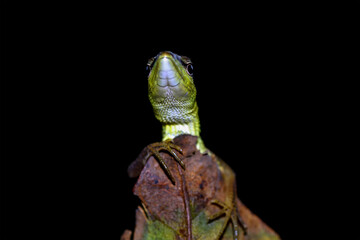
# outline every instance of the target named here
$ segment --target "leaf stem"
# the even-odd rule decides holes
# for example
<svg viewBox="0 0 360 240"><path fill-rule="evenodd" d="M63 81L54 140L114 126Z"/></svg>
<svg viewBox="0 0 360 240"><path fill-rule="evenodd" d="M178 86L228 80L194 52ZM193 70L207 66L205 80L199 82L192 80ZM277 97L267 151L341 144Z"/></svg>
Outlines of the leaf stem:
<svg viewBox="0 0 360 240"><path fill-rule="evenodd" d="M178 167L179 173L181 177L181 185L184 198L184 203L186 216L187 228L188 237L187 238L188 240L192 240L192 229L191 218L190 207L189 196L186 185L185 177L183 173L183 170L179 164Z"/></svg>

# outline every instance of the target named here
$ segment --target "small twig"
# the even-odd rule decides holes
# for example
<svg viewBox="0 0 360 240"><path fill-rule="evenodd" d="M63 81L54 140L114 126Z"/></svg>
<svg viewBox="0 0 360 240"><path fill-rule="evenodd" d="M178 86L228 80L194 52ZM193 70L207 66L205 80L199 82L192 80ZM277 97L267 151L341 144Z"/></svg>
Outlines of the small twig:
<svg viewBox="0 0 360 240"><path fill-rule="evenodd" d="M185 177L183 173L183 170L179 164L178 167L179 173L181 177L181 185L184 198L183 197L184 201L186 216L187 224L188 236L187 240L192 240L192 233L191 216L190 209L189 196L186 185Z"/></svg>

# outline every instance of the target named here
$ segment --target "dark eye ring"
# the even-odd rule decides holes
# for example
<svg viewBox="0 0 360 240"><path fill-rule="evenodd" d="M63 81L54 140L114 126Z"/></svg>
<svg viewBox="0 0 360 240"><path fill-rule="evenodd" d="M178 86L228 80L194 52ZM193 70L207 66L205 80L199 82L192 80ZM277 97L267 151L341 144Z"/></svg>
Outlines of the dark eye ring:
<svg viewBox="0 0 360 240"><path fill-rule="evenodd" d="M186 67L187 74L188 73L191 77L193 74L193 65L192 64L188 64Z"/></svg>
<svg viewBox="0 0 360 240"><path fill-rule="evenodd" d="M149 76L151 71L151 67L148 65L147 64L146 69L147 75Z"/></svg>

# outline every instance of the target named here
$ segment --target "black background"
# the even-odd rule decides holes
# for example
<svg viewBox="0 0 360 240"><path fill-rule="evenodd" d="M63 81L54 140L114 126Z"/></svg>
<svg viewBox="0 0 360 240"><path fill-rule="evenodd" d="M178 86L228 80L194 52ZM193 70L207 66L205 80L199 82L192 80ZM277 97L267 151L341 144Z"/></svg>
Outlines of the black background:
<svg viewBox="0 0 360 240"><path fill-rule="evenodd" d="M322 182L312 181L326 166L322 157L323 139L327 137L328 121L323 115L329 109L324 97L329 83L324 84L321 74L326 40L318 37L321 32L321 23L310 25L291 16L293 11L280 16L275 14L222 18L214 16L195 24L191 15L172 15L165 20L148 13L143 15L135 11L124 17L128 9L120 6L62 6L61 11L54 5L19 19L7 13L7 60L6 83L7 185L6 232L9 240L25 233L35 237L70 236L82 239L86 235L104 238L108 233L117 239L124 230L134 228L136 206L140 203L131 191L136 181L127 177L127 167L145 146L161 139L161 126L154 117L147 96L146 61L161 51L168 50L191 58L194 64L194 78L197 89L202 138L207 146L231 166L237 174L238 196L249 208L285 239L301 238L309 233L298 229L307 226L309 219L317 217L307 207L320 204L314 195L323 192ZM23 232L15 228L20 224L25 225Z"/></svg>

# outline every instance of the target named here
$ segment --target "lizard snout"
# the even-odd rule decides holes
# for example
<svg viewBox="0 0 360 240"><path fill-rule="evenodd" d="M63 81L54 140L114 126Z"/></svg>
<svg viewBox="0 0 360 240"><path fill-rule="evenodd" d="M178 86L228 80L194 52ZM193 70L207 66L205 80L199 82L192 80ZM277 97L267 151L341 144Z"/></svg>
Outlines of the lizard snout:
<svg viewBox="0 0 360 240"><path fill-rule="evenodd" d="M178 85L180 82L175 71L170 70L168 71L161 70L160 72L159 70L159 77L157 83L160 87L164 87L169 86L173 87Z"/></svg>

